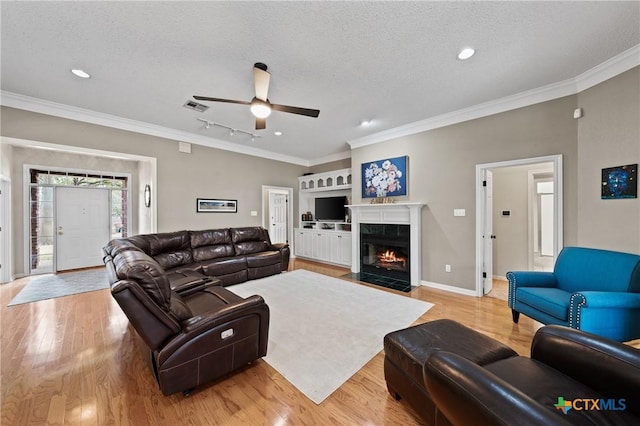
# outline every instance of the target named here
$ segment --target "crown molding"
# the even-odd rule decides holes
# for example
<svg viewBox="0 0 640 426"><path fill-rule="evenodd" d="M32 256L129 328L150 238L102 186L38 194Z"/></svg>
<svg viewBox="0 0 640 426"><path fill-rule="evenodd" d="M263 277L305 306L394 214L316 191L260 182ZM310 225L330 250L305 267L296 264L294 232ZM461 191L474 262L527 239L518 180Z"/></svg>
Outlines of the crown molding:
<svg viewBox="0 0 640 426"><path fill-rule="evenodd" d="M581 92L596 85L612 78L635 67L640 65L640 45L635 46L581 74L575 78L577 89L577 93Z"/></svg>
<svg viewBox="0 0 640 426"><path fill-rule="evenodd" d="M0 91L0 105L88 123L174 140L185 142L238 153L253 156L305 166L309 167L309 161L301 158L280 154L257 148L242 146L221 140L138 121L53 102L5 91Z"/></svg>
<svg viewBox="0 0 640 426"><path fill-rule="evenodd" d="M607 80L630 69L640 65L640 45L635 46L576 77L563 81L502 98L459 110L429 118L346 142L353 149L423 132L523 107L575 94Z"/></svg>

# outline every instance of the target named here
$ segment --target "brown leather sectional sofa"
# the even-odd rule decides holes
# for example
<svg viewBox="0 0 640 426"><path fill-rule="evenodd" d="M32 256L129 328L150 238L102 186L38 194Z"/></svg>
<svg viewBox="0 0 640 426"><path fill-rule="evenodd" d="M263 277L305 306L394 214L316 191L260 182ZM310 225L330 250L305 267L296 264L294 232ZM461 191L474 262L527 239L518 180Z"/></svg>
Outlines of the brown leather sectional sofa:
<svg viewBox="0 0 640 426"><path fill-rule="evenodd" d="M228 290L224 286L279 273L288 268L289 248L287 244L271 244L266 230L258 227L197 231L182 231L170 233L142 235L110 241L104 248L104 261L113 296L144 343L145 357L162 392L167 395L177 392L190 393L193 388L203 383L215 380L266 355L270 313L265 301L258 295L242 298Z"/></svg>
<svg viewBox="0 0 640 426"><path fill-rule="evenodd" d="M123 250L136 248L151 256L169 275L191 271L217 278L226 286L279 273L288 269L290 249L287 243L271 244L267 229L260 227L245 227L241 228L229 228L194 231L186 231L140 235L110 241L104 249L105 253L112 256Z"/></svg>

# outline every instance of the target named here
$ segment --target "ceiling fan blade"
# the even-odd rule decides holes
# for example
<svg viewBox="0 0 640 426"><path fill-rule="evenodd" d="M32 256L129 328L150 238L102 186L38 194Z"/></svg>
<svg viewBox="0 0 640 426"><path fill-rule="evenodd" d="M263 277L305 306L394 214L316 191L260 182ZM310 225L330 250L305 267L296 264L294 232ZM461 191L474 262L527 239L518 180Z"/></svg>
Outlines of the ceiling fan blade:
<svg viewBox="0 0 640 426"><path fill-rule="evenodd" d="M266 129L266 119L264 118L256 118L256 120L255 129L258 130Z"/></svg>
<svg viewBox="0 0 640 426"><path fill-rule="evenodd" d="M268 92L270 80L270 73L254 65L253 71L255 90L255 97L263 101L267 101Z"/></svg>
<svg viewBox="0 0 640 426"><path fill-rule="evenodd" d="M230 103L248 105L251 103L246 101L233 100L216 98L201 96L195 96L194 94L193 98L197 100L219 102Z"/></svg>
<svg viewBox="0 0 640 426"><path fill-rule="evenodd" d="M290 113L307 116L312 117L318 117L320 112L319 110L282 105L275 104L271 104L272 109L278 111Z"/></svg>

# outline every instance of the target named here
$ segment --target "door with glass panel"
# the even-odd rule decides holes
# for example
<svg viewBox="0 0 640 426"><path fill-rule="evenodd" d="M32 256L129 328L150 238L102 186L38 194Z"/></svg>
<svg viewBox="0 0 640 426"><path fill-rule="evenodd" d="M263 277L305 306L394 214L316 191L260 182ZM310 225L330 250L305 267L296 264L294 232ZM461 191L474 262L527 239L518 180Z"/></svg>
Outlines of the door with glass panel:
<svg viewBox="0 0 640 426"><path fill-rule="evenodd" d="M29 236L28 245L30 274L39 274L56 272L60 270L73 269L101 265L101 248L112 238L127 237L130 210L126 176L118 176L87 172L78 173L69 171L34 169L29 170L31 180L28 188L29 194Z"/></svg>

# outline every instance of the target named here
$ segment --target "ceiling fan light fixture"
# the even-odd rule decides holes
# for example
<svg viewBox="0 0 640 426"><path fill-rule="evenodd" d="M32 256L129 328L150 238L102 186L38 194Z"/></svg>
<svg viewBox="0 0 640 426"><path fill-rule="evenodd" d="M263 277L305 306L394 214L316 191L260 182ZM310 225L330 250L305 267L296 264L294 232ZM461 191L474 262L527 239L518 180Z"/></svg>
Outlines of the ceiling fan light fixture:
<svg viewBox="0 0 640 426"><path fill-rule="evenodd" d="M250 109L253 115L258 118L267 118L271 113L271 106L266 102L256 98L251 102Z"/></svg>
<svg viewBox="0 0 640 426"><path fill-rule="evenodd" d="M72 69L71 72L78 77L82 78L87 79L91 77L88 73L81 69Z"/></svg>
<svg viewBox="0 0 640 426"><path fill-rule="evenodd" d="M475 53L475 49L471 48L465 48L461 50L457 57L458 57L459 60L465 60L471 58Z"/></svg>

